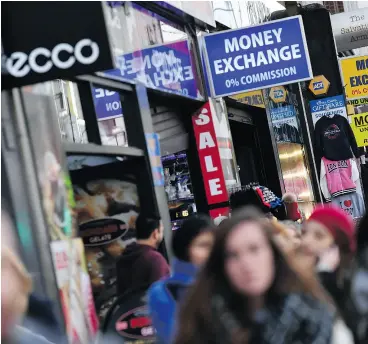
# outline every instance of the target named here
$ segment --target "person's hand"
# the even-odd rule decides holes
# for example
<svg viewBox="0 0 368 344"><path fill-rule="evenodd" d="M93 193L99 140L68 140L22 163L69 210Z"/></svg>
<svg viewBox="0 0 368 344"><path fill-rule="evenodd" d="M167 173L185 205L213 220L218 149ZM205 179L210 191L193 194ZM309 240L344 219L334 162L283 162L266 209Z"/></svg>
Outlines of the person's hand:
<svg viewBox="0 0 368 344"><path fill-rule="evenodd" d="M339 250L337 246L332 246L334 247L329 248L322 253L319 258L319 261L317 266L317 270L320 271L326 271L330 272L335 271L338 266L340 262L340 257Z"/></svg>

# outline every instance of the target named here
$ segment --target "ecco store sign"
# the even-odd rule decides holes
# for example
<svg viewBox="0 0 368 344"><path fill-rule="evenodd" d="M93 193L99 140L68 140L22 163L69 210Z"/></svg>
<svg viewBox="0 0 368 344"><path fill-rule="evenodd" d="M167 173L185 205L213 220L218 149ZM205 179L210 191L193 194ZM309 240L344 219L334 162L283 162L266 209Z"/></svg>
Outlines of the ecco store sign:
<svg viewBox="0 0 368 344"><path fill-rule="evenodd" d="M21 78L32 72L41 74L49 72L54 67L61 69L69 69L76 63L87 65L93 64L98 59L100 51L96 42L93 42L89 39L82 39L74 47L67 43L61 43L55 46L51 51L43 47L39 47L35 49L28 55L22 52L14 52L6 61L6 70L13 76L17 78ZM65 59L61 58L61 54L66 54L69 56ZM89 53L83 53L84 48L89 48Z"/></svg>
<svg viewBox="0 0 368 344"><path fill-rule="evenodd" d="M18 87L55 79L67 79L82 74L89 74L99 71L110 69L114 66L101 2L90 2L86 5L82 2L7 2L2 5L3 20L2 25L2 88Z"/></svg>
<svg viewBox="0 0 368 344"><path fill-rule="evenodd" d="M200 110L200 111L192 117L193 126L202 173L205 189L207 201L209 205L228 201L228 196L224 176L222 169L221 160L216 138L209 101Z"/></svg>

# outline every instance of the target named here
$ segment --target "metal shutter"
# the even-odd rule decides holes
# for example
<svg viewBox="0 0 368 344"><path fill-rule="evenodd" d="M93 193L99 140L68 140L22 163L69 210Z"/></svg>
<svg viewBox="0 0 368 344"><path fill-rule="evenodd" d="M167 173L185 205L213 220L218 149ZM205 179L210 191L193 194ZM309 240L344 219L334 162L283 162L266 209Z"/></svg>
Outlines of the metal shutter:
<svg viewBox="0 0 368 344"><path fill-rule="evenodd" d="M184 150L188 150L188 134L185 128L180 111L170 108L163 106L159 106L151 108L152 120L153 118L154 131L160 135L161 156L163 156L175 153Z"/></svg>

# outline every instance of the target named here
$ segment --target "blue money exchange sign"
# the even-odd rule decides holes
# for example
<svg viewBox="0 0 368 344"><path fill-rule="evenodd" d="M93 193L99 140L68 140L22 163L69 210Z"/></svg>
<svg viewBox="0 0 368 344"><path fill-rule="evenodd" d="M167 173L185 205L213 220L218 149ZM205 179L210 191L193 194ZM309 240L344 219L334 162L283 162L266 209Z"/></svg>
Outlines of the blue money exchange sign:
<svg viewBox="0 0 368 344"><path fill-rule="evenodd" d="M198 99L202 99L198 89L198 80L193 67L191 54L187 40L154 46L116 57L119 68L103 72L108 77L120 80L140 81L147 87L161 90L166 92L178 94L191 98Z"/></svg>
<svg viewBox="0 0 368 344"><path fill-rule="evenodd" d="M205 56L212 96L217 97L236 94L237 93L293 83L314 78L313 77L308 50L306 43L302 20L300 16L296 16L251 27L209 34L204 37L205 49Z"/></svg>

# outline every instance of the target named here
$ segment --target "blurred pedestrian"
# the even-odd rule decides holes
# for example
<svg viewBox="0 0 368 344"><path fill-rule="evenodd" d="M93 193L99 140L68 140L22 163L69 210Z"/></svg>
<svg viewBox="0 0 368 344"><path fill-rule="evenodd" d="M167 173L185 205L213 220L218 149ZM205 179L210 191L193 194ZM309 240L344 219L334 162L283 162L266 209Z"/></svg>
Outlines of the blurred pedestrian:
<svg viewBox="0 0 368 344"><path fill-rule="evenodd" d="M215 343L259 343L275 344L302 343L309 344L314 343L329 344L333 338L333 326L335 310L314 275L304 271L294 271L276 244L272 241L273 224L254 209L246 209L233 213L231 219L223 222L216 234L215 244L209 258L192 290L188 294L180 314L176 344Z"/></svg>
<svg viewBox="0 0 368 344"><path fill-rule="evenodd" d="M354 255L356 248L355 233L355 229L353 221L344 211L335 206L325 207L321 205L316 207L308 220L304 225L302 243L300 249L304 262L310 261L318 273L319 278L323 286L332 297L339 310L342 317L351 329L353 329L351 322L352 314L349 314L347 307L349 300L351 285L351 275L354 268Z"/></svg>
<svg viewBox="0 0 368 344"><path fill-rule="evenodd" d="M297 200L297 196L295 194L291 193L285 193L282 198L284 202L286 210L286 215L287 219L293 221L297 221L302 219L301 213L300 213Z"/></svg>
<svg viewBox="0 0 368 344"><path fill-rule="evenodd" d="M173 342L177 316L176 311L178 302L182 299L183 295L187 288L194 280L198 270L206 261L209 255L213 245L215 227L210 218L204 215L195 215L184 221L180 228L173 232L172 243L172 250L176 258L174 262L172 276L167 279L156 282L150 289L148 295L148 301L153 322L155 328L157 333L157 342L163 344L169 344Z"/></svg>
<svg viewBox="0 0 368 344"><path fill-rule="evenodd" d="M117 291L119 296L129 291L147 286L147 290L151 284L170 274L170 268L165 258L157 250L163 240L164 230L161 219L155 216L148 216L144 214L140 214L136 221L136 234L137 242L130 245L125 249L122 255L119 259L116 266L117 274Z"/></svg>
<svg viewBox="0 0 368 344"><path fill-rule="evenodd" d="M4 200L2 200L1 225L2 232L1 251L1 341L4 343L15 343L19 344L38 343L51 343L62 343L64 339L62 335L56 319L52 311L51 302L47 302L45 297L42 298L43 302L40 302L40 298L34 293L32 293L32 280L18 256L16 252L16 239L15 241L16 230Z"/></svg>

